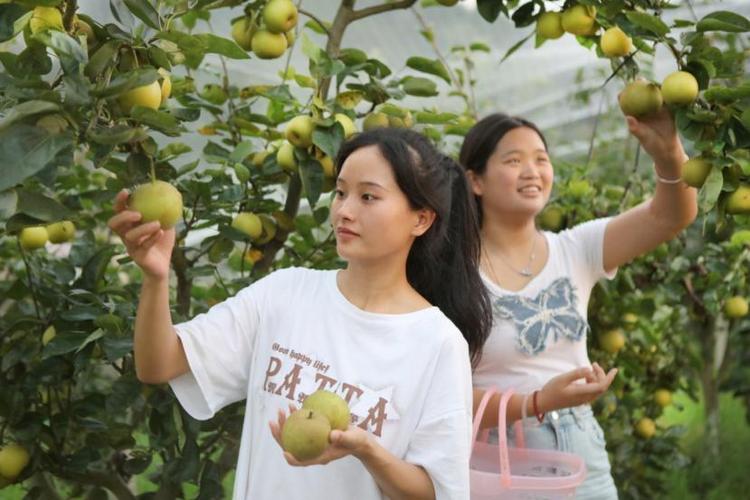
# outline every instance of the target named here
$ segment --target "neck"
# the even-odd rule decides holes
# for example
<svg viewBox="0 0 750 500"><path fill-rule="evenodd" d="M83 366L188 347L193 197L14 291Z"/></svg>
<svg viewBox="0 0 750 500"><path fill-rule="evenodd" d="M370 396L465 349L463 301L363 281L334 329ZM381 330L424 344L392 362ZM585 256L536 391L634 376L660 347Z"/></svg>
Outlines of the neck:
<svg viewBox="0 0 750 500"><path fill-rule="evenodd" d="M538 232L533 217L518 218L485 216L482 224L481 233L482 245L489 248L499 250L507 255L512 255L518 252L528 252L529 248Z"/></svg>
<svg viewBox="0 0 750 500"><path fill-rule="evenodd" d="M404 258L399 264L381 261L349 262L346 269L342 270L338 275L337 282L341 292L351 303L363 310L378 313L395 313L404 312L404 308L409 309L408 305L414 301L413 295L417 295L409 283L406 276L406 263Z"/></svg>

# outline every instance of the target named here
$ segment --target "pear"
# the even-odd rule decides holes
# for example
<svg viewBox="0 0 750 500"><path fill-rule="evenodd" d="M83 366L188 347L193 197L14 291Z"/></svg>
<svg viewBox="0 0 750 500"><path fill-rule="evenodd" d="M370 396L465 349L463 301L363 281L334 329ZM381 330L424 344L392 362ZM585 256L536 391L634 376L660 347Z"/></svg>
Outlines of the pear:
<svg viewBox="0 0 750 500"><path fill-rule="evenodd" d="M543 12L537 20L536 29L538 35L546 39L559 39L565 32L562 26L562 14L559 12Z"/></svg>
<svg viewBox="0 0 750 500"><path fill-rule="evenodd" d="M16 479L28 464L30 460L30 456L27 450L19 444L12 443L0 448L0 476L11 481Z"/></svg>
<svg viewBox="0 0 750 500"><path fill-rule="evenodd" d="M618 98L620 106L624 114L638 118L644 117L657 112L661 109L663 102L661 93L657 85L643 80L638 80L629 83L621 93Z"/></svg>
<svg viewBox="0 0 750 500"><path fill-rule="evenodd" d="M322 390L318 390L310 395L304 400L302 408L315 411L320 414L324 415L328 420L332 429L345 430L348 428L351 421L351 414L348 406L345 400L333 392Z"/></svg>
<svg viewBox="0 0 750 500"><path fill-rule="evenodd" d="M701 188L710 172L712 167L711 163L707 160L701 157L697 157L689 160L683 164L681 177L685 183L692 187Z"/></svg>
<svg viewBox="0 0 750 500"><path fill-rule="evenodd" d="M46 227L50 243L63 243L72 240L75 234L75 226L73 222L66 220L50 224Z"/></svg>
<svg viewBox="0 0 750 500"><path fill-rule="evenodd" d="M677 71L667 76L663 81L661 92L665 103L672 105L689 105L693 103L697 97L699 92L699 85L696 79L691 73L683 71Z"/></svg>
<svg viewBox="0 0 750 500"><path fill-rule="evenodd" d="M183 206L181 193L174 187L168 183L163 181L158 180L137 186L133 193L129 199L129 208L142 214L141 222L145 223L155 221L159 221L162 229L168 229L173 227L182 215Z"/></svg>
<svg viewBox="0 0 750 500"><path fill-rule="evenodd" d="M305 461L314 459L321 455L329 445L329 437L331 430L330 424L324 416L313 410L304 408L291 414L286 420L281 433L282 448L290 453L299 461Z"/></svg>
<svg viewBox="0 0 750 500"><path fill-rule="evenodd" d="M22 229L19 238L20 245L25 250L33 250L44 247L48 239L47 229L41 225L36 227L27 227Z"/></svg>

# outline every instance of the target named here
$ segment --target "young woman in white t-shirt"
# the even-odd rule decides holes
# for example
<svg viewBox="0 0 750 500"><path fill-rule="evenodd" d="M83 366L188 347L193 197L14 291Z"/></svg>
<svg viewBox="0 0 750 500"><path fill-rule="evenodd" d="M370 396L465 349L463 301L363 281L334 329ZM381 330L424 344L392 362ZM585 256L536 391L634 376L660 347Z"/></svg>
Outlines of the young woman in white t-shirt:
<svg viewBox="0 0 750 500"><path fill-rule="evenodd" d="M582 455L588 468L587 480L577 491L576 498L617 498L602 431L587 404L607 390L617 370L606 373L597 363L591 364L586 351L587 309L590 292L600 278L613 278L617 268L675 236L694 220L697 212L696 191L680 181L682 165L687 159L670 114L666 108L655 117L639 120L627 116L628 128L655 162L657 181L654 196L638 206L613 217L590 221L556 234L537 230L535 219L549 199L553 184L553 170L544 136L534 124L524 119L495 113L479 121L466 136L459 159L468 174L479 210L482 242L481 273L493 303L493 326L473 375L476 405L487 387L514 388L519 394L513 397L509 410L511 419L536 416L542 425L526 426L527 442L531 447L554 448ZM482 423L486 427L497 426L497 399L493 400Z"/></svg>
<svg viewBox="0 0 750 500"><path fill-rule="evenodd" d="M276 271L184 324L172 325L169 301L169 268L175 229L162 230L157 223L140 224L140 214L127 209L127 192L119 193L110 227L122 237L129 254L144 273L135 326L135 361L138 378L147 383L170 383L182 406L195 418L208 419L227 404L246 399L246 409L234 489L235 499L373 500L378 499L468 499L472 395L470 358L476 355L489 332L491 313L488 297L475 291L483 286L479 274L479 235L475 207L466 177L458 164L438 152L425 137L409 130L381 129L360 134L343 145L337 160L338 173L331 215L339 255L348 265L341 271L320 271L297 268ZM307 395L319 389L334 391L348 402L353 416L348 431L331 431L329 448L316 460L300 464L277 443L289 405L298 407Z"/></svg>

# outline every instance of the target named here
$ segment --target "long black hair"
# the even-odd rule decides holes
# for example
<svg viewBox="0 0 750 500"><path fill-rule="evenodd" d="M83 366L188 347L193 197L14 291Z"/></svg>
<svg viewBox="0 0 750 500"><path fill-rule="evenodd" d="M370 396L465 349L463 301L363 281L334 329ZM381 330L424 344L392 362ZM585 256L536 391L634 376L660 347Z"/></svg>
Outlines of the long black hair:
<svg viewBox="0 0 750 500"><path fill-rule="evenodd" d="M466 135L459 154L459 162L463 168L481 175L485 173L488 161L500 140L509 132L517 128L525 127L533 130L539 135L546 149L548 149L547 142L543 134L533 122L520 117L511 116L501 113L493 113L482 119L473 126ZM477 211L480 224L482 219L481 197L475 196Z"/></svg>
<svg viewBox="0 0 750 500"><path fill-rule="evenodd" d="M444 313L461 331L469 346L472 362L475 366L481 355L481 350L491 328L492 314L490 301L478 271L480 255L480 236L477 216L467 179L462 169L454 160L438 151L425 136L408 129L396 128L380 128L359 134L341 146L336 162L337 172L349 156L358 149L375 145L391 167L398 185L414 210L428 208L435 212L436 218L430 228L414 241L407 258L407 279L414 289Z"/></svg>

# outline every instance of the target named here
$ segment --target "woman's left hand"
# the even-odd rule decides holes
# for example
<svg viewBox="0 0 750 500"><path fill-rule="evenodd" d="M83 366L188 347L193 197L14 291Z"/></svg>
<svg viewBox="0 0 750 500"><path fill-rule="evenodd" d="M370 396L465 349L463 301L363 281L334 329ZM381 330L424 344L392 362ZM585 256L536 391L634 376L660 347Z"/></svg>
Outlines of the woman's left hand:
<svg viewBox="0 0 750 500"><path fill-rule="evenodd" d="M654 161L658 175L667 178L675 178L680 176L682 164L687 160L683 146L678 135L673 118L667 106L663 105L660 111L652 115L638 119L631 116L626 117L629 130L639 141L644 149Z"/></svg>
<svg viewBox="0 0 750 500"><path fill-rule="evenodd" d="M351 455L360 458L365 454L371 443L369 434L364 430L358 427L350 425L348 429L344 431L338 430L331 431L329 438L330 444L321 455L316 458L311 460L301 461L297 460L291 453L284 451L284 456L289 465L296 466L323 465L346 456ZM274 438L282 449L281 433L288 414L283 410L279 410L277 422L269 422L270 429ZM290 414L297 410L294 406L290 405L289 410Z"/></svg>

